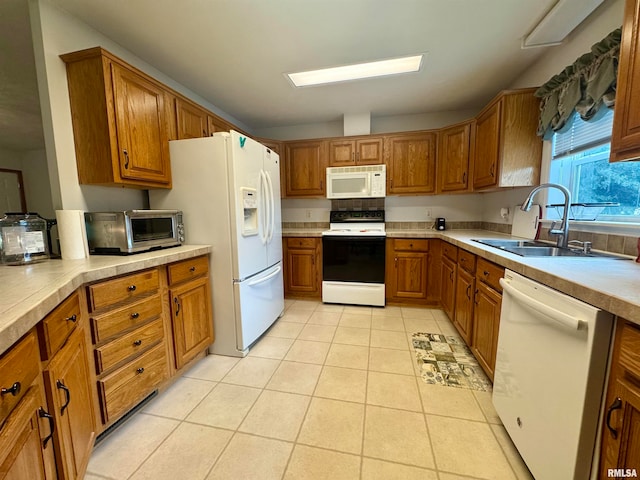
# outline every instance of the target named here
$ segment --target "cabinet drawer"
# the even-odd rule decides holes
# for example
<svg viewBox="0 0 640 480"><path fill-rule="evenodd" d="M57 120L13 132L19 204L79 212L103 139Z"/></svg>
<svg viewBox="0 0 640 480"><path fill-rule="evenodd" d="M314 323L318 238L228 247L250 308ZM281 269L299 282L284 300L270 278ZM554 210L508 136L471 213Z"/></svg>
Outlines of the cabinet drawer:
<svg viewBox="0 0 640 480"><path fill-rule="evenodd" d="M418 251L423 252L428 251L428 240L424 239L394 239L394 250L399 251Z"/></svg>
<svg viewBox="0 0 640 480"><path fill-rule="evenodd" d="M79 294L75 292L65 300L42 320L38 325L38 332L40 343L41 356L42 360L48 360L59 350L74 329L81 316L79 298Z"/></svg>
<svg viewBox="0 0 640 480"><path fill-rule="evenodd" d="M475 274L476 268L476 256L471 253L461 249L459 249L458 254L458 263L460 267L471 274Z"/></svg>
<svg viewBox="0 0 640 480"><path fill-rule="evenodd" d="M620 365L629 371L638 379L640 379L640 330L639 328L628 323L625 323L620 338L620 352L619 361Z"/></svg>
<svg viewBox="0 0 640 480"><path fill-rule="evenodd" d="M164 342L162 342L139 357L98 381L98 385L102 406L104 421L106 423L116 419L136 404L146 396L160 383L168 377L168 365Z"/></svg>
<svg viewBox="0 0 640 480"><path fill-rule="evenodd" d="M287 238L287 247L292 248L316 248L316 238L293 238L289 237L291 238Z"/></svg>
<svg viewBox="0 0 640 480"><path fill-rule="evenodd" d="M93 341L95 345L109 338L133 327L141 325L149 320L162 314L162 300L160 295L155 295L144 300L117 310L100 315L92 317L91 321Z"/></svg>
<svg viewBox="0 0 640 480"><path fill-rule="evenodd" d="M482 258L478 258L477 263L477 272L476 277L481 281L497 291L502 293L502 288L499 283L500 278L504 277L504 267L497 265Z"/></svg>
<svg viewBox="0 0 640 480"><path fill-rule="evenodd" d="M207 275L209 270L209 261L207 255L171 264L168 268L168 281L170 286L195 278Z"/></svg>
<svg viewBox="0 0 640 480"><path fill-rule="evenodd" d="M157 291L159 287L159 278L157 269L154 269L110 280L89 286L88 291L89 300L91 311L93 311L129 300L133 300L144 295Z"/></svg>
<svg viewBox="0 0 640 480"><path fill-rule="evenodd" d="M458 256L458 248L455 246L445 242L443 242L442 247L442 254L454 262L457 262Z"/></svg>
<svg viewBox="0 0 640 480"><path fill-rule="evenodd" d="M143 326L115 340L95 349L96 371L98 375L110 369L123 361L148 349L152 346L161 341L164 335L162 319L157 319L151 323Z"/></svg>
<svg viewBox="0 0 640 480"><path fill-rule="evenodd" d="M33 330L5 353L0 359L0 387L7 392L0 396L0 424L2 424L12 410L26 393L29 387L39 373L39 360L38 347L35 333Z"/></svg>

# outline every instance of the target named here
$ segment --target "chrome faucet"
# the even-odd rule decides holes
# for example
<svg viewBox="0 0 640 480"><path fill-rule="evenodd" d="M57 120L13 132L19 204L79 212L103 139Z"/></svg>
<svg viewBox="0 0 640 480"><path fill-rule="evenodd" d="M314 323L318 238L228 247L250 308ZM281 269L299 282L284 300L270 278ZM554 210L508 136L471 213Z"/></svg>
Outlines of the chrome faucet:
<svg viewBox="0 0 640 480"><path fill-rule="evenodd" d="M529 194L520 208L523 211L529 211L532 206L533 198L538 191L545 188L555 188L560 190L564 195L565 200L564 205L563 216L558 229L557 221L552 222L549 233L553 235L558 235L557 242L557 246L561 248L568 248L569 211L571 200L571 192L565 187L559 184L547 183L535 187Z"/></svg>

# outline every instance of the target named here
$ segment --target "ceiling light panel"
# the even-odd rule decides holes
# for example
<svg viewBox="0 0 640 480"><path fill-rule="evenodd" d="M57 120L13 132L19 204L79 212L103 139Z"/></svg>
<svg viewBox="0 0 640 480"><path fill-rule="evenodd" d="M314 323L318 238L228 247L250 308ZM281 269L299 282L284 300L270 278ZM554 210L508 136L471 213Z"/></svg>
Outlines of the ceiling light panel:
<svg viewBox="0 0 640 480"><path fill-rule="evenodd" d="M300 87L318 85L384 76L406 73L418 72L421 68L423 55L416 55L379 61L355 64L301 72L292 73L286 74L296 87Z"/></svg>

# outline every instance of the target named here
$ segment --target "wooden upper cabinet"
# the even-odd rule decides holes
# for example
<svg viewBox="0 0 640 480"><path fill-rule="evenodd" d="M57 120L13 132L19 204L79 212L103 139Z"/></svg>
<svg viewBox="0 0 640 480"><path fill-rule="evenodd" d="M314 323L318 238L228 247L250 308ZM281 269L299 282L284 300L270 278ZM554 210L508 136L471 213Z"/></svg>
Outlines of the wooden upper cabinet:
<svg viewBox="0 0 640 480"><path fill-rule="evenodd" d="M636 0L627 0L624 14L617 81L616 98L611 144L610 161L620 161L640 158L640 31L640 3Z"/></svg>
<svg viewBox="0 0 640 480"><path fill-rule="evenodd" d="M423 132L407 134L385 136L384 155L387 166L387 194L422 194L435 193L436 181L435 175L436 169L436 134L432 132Z"/></svg>
<svg viewBox="0 0 640 480"><path fill-rule="evenodd" d="M208 115L207 117L208 129L209 135L213 135L213 133L224 132L228 132L232 129L239 130L227 122L216 116Z"/></svg>
<svg viewBox="0 0 640 480"><path fill-rule="evenodd" d="M199 138L209 136L208 117L207 111L193 103L177 97L175 102L177 125L177 135L178 139Z"/></svg>
<svg viewBox="0 0 640 480"><path fill-rule="evenodd" d="M469 187L469 164L470 142L472 120L446 128L440 131L438 135L437 172L437 177L438 183L437 187L438 193L457 192L467 191Z"/></svg>
<svg viewBox="0 0 640 480"><path fill-rule="evenodd" d="M172 94L159 83L102 49L98 47L60 56L66 62L79 183L88 184L142 188L171 188L171 179L168 141L171 128Z"/></svg>
<svg viewBox="0 0 640 480"><path fill-rule="evenodd" d="M329 141L328 147L329 149L329 166L334 167L347 166L383 164L383 137L364 137L359 139L336 139Z"/></svg>
<svg viewBox="0 0 640 480"><path fill-rule="evenodd" d="M532 186L539 184L542 149L542 139L536 135L539 112L539 100L533 96L534 88L501 92L476 118L472 153L473 163L473 190L493 189L503 187Z"/></svg>
<svg viewBox="0 0 640 480"><path fill-rule="evenodd" d="M326 176L327 154L327 141L316 140L314 141L305 141L287 142L286 147L286 153L284 159L284 192L287 197L312 197L325 196L326 189L325 180Z"/></svg>

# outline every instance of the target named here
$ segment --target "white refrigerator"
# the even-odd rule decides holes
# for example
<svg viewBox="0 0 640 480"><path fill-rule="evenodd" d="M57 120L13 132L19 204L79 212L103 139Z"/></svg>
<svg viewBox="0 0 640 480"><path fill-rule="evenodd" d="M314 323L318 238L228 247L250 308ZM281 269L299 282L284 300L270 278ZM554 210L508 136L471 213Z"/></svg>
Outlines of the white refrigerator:
<svg viewBox="0 0 640 480"><path fill-rule="evenodd" d="M249 348L284 312L284 289L283 284L280 195L280 168L278 155L252 139L233 131L203 138L170 141L173 188L167 191L149 190L150 207L154 209L182 209L185 228L185 244L210 244L213 248L210 257L210 267L215 339L209 349L210 353L235 356L246 356Z"/></svg>

